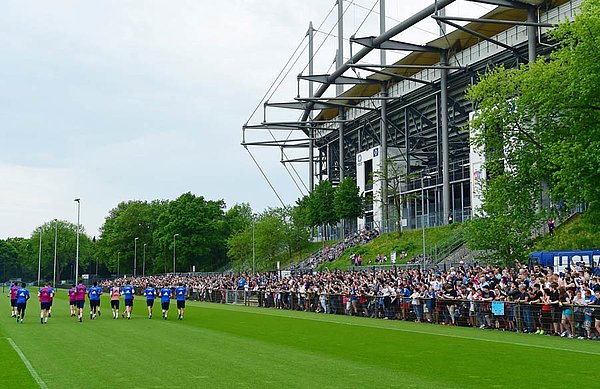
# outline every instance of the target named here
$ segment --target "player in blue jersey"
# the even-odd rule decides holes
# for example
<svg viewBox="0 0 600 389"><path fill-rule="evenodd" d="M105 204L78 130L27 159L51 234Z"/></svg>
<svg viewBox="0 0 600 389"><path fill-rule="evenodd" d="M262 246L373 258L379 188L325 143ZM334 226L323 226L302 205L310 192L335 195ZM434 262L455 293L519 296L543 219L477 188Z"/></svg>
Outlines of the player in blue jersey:
<svg viewBox="0 0 600 389"><path fill-rule="evenodd" d="M146 300L148 312L148 318L151 319L152 317L152 312L155 296L156 298L156 290L152 284L149 284L144 291L144 295L146 296Z"/></svg>
<svg viewBox="0 0 600 389"><path fill-rule="evenodd" d="M172 293L171 289L165 286L160 290L161 302L162 312L162 316L164 320L167 320L168 310L169 310L170 300L172 297Z"/></svg>
<svg viewBox="0 0 600 389"><path fill-rule="evenodd" d="M98 309L100 305L100 297L102 293L102 288L98 286L97 282L95 280L92 287L90 287L88 291L88 295L90 306L90 320L97 318Z"/></svg>
<svg viewBox="0 0 600 389"><path fill-rule="evenodd" d="M178 314L178 318L179 320L183 320L185 305L185 301L187 293L187 289L182 285L184 284L180 282L178 287L176 288L175 293L177 302Z"/></svg>
<svg viewBox="0 0 600 389"><path fill-rule="evenodd" d="M22 282L21 287L17 291L17 318L16 316L17 323L23 323L27 302L30 297L30 293L26 288L26 283Z"/></svg>
<svg viewBox="0 0 600 389"><path fill-rule="evenodd" d="M122 315L122 318L126 316L128 320L131 318L131 315L133 304L135 290L133 286L129 284L126 284L122 289L122 295L124 296L125 310Z"/></svg>

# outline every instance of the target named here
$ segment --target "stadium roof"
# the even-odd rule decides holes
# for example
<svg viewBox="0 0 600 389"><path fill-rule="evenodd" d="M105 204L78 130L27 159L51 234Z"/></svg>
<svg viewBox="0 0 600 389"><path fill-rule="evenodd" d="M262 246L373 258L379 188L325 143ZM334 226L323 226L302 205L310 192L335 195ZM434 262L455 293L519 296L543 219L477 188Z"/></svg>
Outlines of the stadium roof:
<svg viewBox="0 0 600 389"><path fill-rule="evenodd" d="M471 21L462 27L474 32L457 29L425 44L424 47L432 49L432 51L413 51L409 54L389 67L377 69L376 65L366 69L377 72L368 76L367 79L382 81L389 80L393 78L410 77L427 67L440 63L440 53L436 49L458 52L481 42L484 37L489 38L514 26L510 21L523 22L527 20L527 9L525 4L536 6L542 4L545 0L525 0L511 3L524 3L522 8L497 7L481 17L476 21ZM370 97L380 92L380 85L376 84L357 84L338 97ZM314 120L330 120L338 116L338 108L328 108L320 111ZM361 101L356 99L342 100L336 99L335 103L354 105ZM551 0L547 2L553 7L564 3L569 0ZM482 22L486 19L504 21L507 23ZM401 65L418 65L415 67L403 68L395 67ZM445 17L449 20L459 21L460 18ZM360 68L361 65L354 65ZM481 35L477 36L473 33Z"/></svg>

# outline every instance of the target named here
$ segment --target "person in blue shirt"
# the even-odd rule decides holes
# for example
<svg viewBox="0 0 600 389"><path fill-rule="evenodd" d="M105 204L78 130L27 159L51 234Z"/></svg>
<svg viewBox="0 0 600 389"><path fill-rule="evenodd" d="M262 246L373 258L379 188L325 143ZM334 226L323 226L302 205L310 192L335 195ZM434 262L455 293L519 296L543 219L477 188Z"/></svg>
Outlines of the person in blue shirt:
<svg viewBox="0 0 600 389"><path fill-rule="evenodd" d="M162 312L162 316L164 320L167 320L168 310L169 310L170 300L172 296L172 292L170 288L166 287L163 287L160 291L161 300Z"/></svg>
<svg viewBox="0 0 600 389"><path fill-rule="evenodd" d="M122 295L124 296L125 310L125 312L123 312L122 317L128 316L127 317L128 321L131 317L131 315L135 290L133 286L129 284L125 285L122 290Z"/></svg>
<svg viewBox="0 0 600 389"><path fill-rule="evenodd" d="M24 319L27 301L30 297L30 293L26 288L26 283L22 282L21 287L17 291L17 315L16 320L17 318L17 323L23 323L23 319Z"/></svg>
<svg viewBox="0 0 600 389"><path fill-rule="evenodd" d="M187 292L186 288L182 285L184 284L180 282L178 287L176 288L175 293L177 302L178 314L178 318L179 320L183 320L185 305L185 301L187 293Z"/></svg>
<svg viewBox="0 0 600 389"><path fill-rule="evenodd" d="M156 289L152 286L154 285L148 284L144 292L145 297L146 295L146 300L148 312L148 319L152 319L152 310L156 293Z"/></svg>
<svg viewBox="0 0 600 389"><path fill-rule="evenodd" d="M101 293L102 295L102 288L98 286L96 280L93 284L93 286L88 289L88 296L90 304L90 318L91 320L96 318L97 314L99 314L100 298Z"/></svg>

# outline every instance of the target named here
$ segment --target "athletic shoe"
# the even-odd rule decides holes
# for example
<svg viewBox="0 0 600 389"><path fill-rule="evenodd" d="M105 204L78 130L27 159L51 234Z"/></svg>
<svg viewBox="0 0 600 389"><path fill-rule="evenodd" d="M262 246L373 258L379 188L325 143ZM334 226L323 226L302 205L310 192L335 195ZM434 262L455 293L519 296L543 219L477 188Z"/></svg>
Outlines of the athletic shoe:
<svg viewBox="0 0 600 389"><path fill-rule="evenodd" d="M125 312L123 312L121 316L124 318L125 318Z"/></svg>
<svg viewBox="0 0 600 389"><path fill-rule="evenodd" d="M40 318L40 323L43 324L44 324L43 318Z"/></svg>
<svg viewBox="0 0 600 389"><path fill-rule="evenodd" d="M90 320L94 319L93 318L93 316L90 312Z"/></svg>
<svg viewBox="0 0 600 389"><path fill-rule="evenodd" d="M23 319L20 319L20 323L23 324Z"/></svg>
<svg viewBox="0 0 600 389"><path fill-rule="evenodd" d="M48 316L49 317L51 317L51 313L49 311Z"/></svg>
<svg viewBox="0 0 600 389"><path fill-rule="evenodd" d="M97 314L99 317L101 314L101 313L98 309Z"/></svg>
<svg viewBox="0 0 600 389"><path fill-rule="evenodd" d="M130 320L130 316L129 317L128 315L127 320Z"/></svg>
<svg viewBox="0 0 600 389"><path fill-rule="evenodd" d="M79 322L82 322L82 317L79 317Z"/></svg>
<svg viewBox="0 0 600 389"><path fill-rule="evenodd" d="M540 330L539 334L542 335L546 334L545 333L545 331L544 330Z"/></svg>

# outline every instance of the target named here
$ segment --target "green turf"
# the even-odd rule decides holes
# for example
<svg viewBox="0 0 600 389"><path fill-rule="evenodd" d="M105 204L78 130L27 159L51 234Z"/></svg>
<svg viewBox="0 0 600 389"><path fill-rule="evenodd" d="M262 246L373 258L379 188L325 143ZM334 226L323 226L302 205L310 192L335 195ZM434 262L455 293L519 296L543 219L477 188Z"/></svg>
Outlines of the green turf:
<svg viewBox="0 0 600 389"><path fill-rule="evenodd" d="M68 317L67 303L62 294L55 303L54 316L48 325L39 325L38 303L30 303L25 324L21 325L10 319L7 300L0 303L0 331L19 346L48 388L125 386L142 388L157 387L239 387L243 388L266 387L425 387L504 387L508 388L532 386L563 387L580 382L585 375L586 382L598 382L600 372L592 368L585 371L574 366L595 366L600 359L600 342L584 341L413 323L201 303L189 303L184 321L176 321L174 305L168 322L161 320L159 307L155 306L155 319L147 320L142 299L137 300L133 320L111 320L107 299L103 300L103 316L96 320L79 323ZM24 388L36 385L15 352L0 343L0 356L12 359L11 370L0 369L0 382L22 381Z"/></svg>

